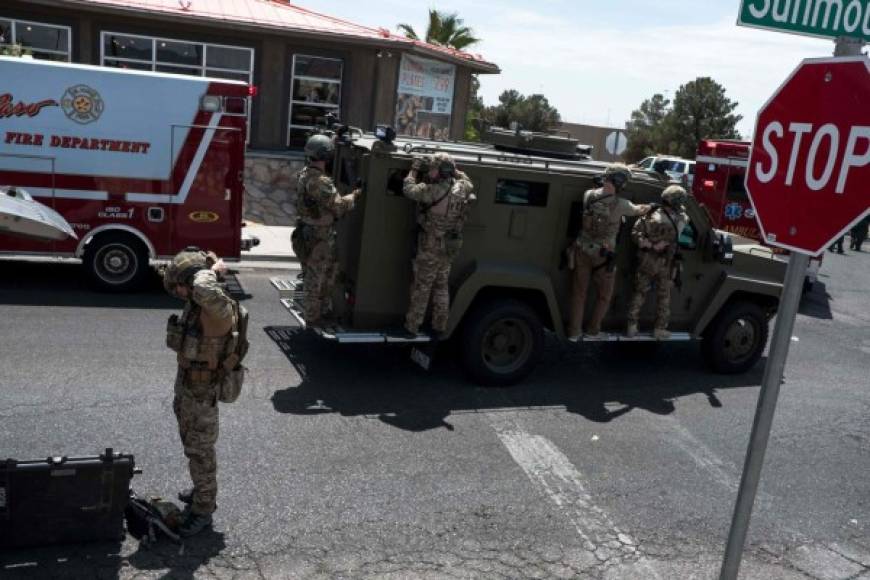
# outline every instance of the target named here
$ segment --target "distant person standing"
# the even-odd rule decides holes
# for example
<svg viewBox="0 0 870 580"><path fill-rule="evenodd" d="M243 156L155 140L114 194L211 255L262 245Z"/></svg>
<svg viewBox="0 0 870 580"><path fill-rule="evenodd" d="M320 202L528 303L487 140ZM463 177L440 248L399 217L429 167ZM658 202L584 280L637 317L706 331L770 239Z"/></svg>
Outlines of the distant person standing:
<svg viewBox="0 0 870 580"><path fill-rule="evenodd" d="M661 195L662 205L637 220L633 228L632 237L638 247L638 266L635 275L634 291L628 305L626 337L633 337L637 335L640 312L648 292L654 283L656 289L656 313L653 335L657 340L667 340L671 335L667 329L670 317L670 294L674 276L675 258L677 253L679 236L689 221L682 208L687 192L681 186L673 185L666 188Z"/></svg>
<svg viewBox="0 0 870 580"><path fill-rule="evenodd" d="M840 254L845 254L843 246L845 237L845 234L834 241L829 248L829 251L834 252L836 247L836 252Z"/></svg>
<svg viewBox="0 0 870 580"><path fill-rule="evenodd" d="M868 235L868 230L870 230L870 216L866 216L855 225L850 231L850 249L861 252L862 244L866 241Z"/></svg>
<svg viewBox="0 0 870 580"><path fill-rule="evenodd" d="M193 488L178 495L188 506L178 532L183 536L194 536L212 525L212 515L217 506L217 463L215 446L219 430L218 401L230 402L237 397L242 385L245 369L238 364L248 348L240 349L241 323L247 320L243 310L221 285L217 277L227 271L224 263L213 254L190 247L176 255L164 272L164 287L171 294L186 301L181 317L173 315L167 325L167 346L177 353L178 366L174 388L173 408L193 484Z"/></svg>
<svg viewBox="0 0 870 580"><path fill-rule="evenodd" d="M341 216L353 209L355 201L362 194L359 188L344 196L339 194L332 180L326 173L326 163L333 158L334 146L332 139L325 135L313 135L307 141L304 149L308 165L299 172L297 179L297 226L293 233L293 246L302 266L304 293L303 307L306 324L316 326L331 316L331 296L338 270L338 260L335 247L336 223Z"/></svg>
<svg viewBox="0 0 870 580"><path fill-rule="evenodd" d="M432 303L432 331L440 336L446 331L449 313L449 293L448 282L452 260L458 254L462 244L462 231L467 215L468 204L474 199L472 181L462 172L457 170L453 158L445 153L436 153L430 159L428 171L428 182L421 182L418 176L424 161L418 157L413 160L410 171L403 184L403 192L406 197L418 203L418 222L420 229L417 242L417 252L413 262L413 280L405 323L406 332L414 335L418 333L428 306Z"/></svg>
<svg viewBox="0 0 870 580"><path fill-rule="evenodd" d="M615 280L616 240L624 216L639 216L649 211L649 205L636 205L619 196L631 177L631 170L623 164L614 164L605 169L602 188L588 190L583 196L582 231L573 245L567 250L573 254L573 281L568 329L568 336L571 341L579 340L581 334L588 287L590 278L596 287L597 298L587 332L591 336L598 335L612 298Z"/></svg>

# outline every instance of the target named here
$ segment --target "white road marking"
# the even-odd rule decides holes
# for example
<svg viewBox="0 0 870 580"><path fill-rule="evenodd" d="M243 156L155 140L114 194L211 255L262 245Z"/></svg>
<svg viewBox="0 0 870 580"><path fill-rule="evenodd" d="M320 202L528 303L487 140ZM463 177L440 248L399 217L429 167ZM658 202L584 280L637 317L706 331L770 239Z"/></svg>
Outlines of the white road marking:
<svg viewBox="0 0 870 580"><path fill-rule="evenodd" d="M571 523L584 542L584 547L593 552L600 562L606 562L617 556L613 563L618 563L625 558L639 558L637 565L645 570L647 578L661 578L649 565L638 550L637 543L632 537L619 529L604 510L597 506L586 489L583 476L570 461L554 444L544 437L527 433L517 425L502 424L494 426L499 437L514 459L533 483L540 487Z"/></svg>

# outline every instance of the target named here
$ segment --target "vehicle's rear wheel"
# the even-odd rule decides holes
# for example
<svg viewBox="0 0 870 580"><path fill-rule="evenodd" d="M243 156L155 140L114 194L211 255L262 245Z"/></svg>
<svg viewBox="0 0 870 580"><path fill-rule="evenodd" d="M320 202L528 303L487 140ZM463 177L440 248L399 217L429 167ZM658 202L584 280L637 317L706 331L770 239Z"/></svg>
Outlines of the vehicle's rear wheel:
<svg viewBox="0 0 870 580"><path fill-rule="evenodd" d="M464 324L461 340L461 359L464 368L477 383L489 386L507 386L518 382L528 375L541 359L543 348L543 329L540 319L532 308L518 300L504 299L483 304L474 310Z"/></svg>
<svg viewBox="0 0 870 580"><path fill-rule="evenodd" d="M717 372L725 374L733 374L745 372L757 363L767 343L769 328L768 321L762 308L752 302L736 302L727 306L714 320L705 332L702 344L702 353L707 363Z"/></svg>
<svg viewBox="0 0 870 580"><path fill-rule="evenodd" d="M91 283L96 289L109 292L125 292L134 290L141 286L145 279L149 266L147 250L141 240L130 234L119 232L107 232L96 237L89 242L84 253L83 262Z"/></svg>

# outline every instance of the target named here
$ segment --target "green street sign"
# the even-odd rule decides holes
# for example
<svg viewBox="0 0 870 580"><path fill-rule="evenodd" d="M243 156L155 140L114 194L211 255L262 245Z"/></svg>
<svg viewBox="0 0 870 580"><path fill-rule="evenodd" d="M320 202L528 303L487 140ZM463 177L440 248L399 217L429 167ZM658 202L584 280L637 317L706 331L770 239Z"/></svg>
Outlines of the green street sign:
<svg viewBox="0 0 870 580"><path fill-rule="evenodd" d="M742 0L737 24L741 26L769 29L803 35L828 38L847 37L860 38L866 42L870 41L870 0Z"/></svg>

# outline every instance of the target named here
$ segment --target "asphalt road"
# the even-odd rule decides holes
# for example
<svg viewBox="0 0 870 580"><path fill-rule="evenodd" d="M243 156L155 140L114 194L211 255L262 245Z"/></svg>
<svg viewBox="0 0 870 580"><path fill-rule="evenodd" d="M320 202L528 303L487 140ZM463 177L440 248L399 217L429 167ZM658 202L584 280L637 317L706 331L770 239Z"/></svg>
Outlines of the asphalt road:
<svg viewBox="0 0 870 580"><path fill-rule="evenodd" d="M441 357L429 374L412 365L404 348L329 345L294 327L268 280L276 271L241 268L238 274L251 315L249 374L241 400L221 408L219 496L214 530L187 542L183 554L168 541L149 548L128 537L122 542L0 552L0 578L529 578L676 579L717 578L765 362L741 376L714 376L703 367L696 344L673 344L652 352L602 344L579 348L548 341L544 364L521 386L490 390L470 385L449 357ZM174 357L164 345L165 319L181 305L163 294L156 278L147 292L123 297L90 293L75 266L0 262L0 456L22 459L99 453L106 447L133 454L144 472L133 480L136 491L171 497L189 481L171 409ZM801 306L740 577L753 579L870 579L870 299L870 253L826 256L819 285Z"/></svg>

